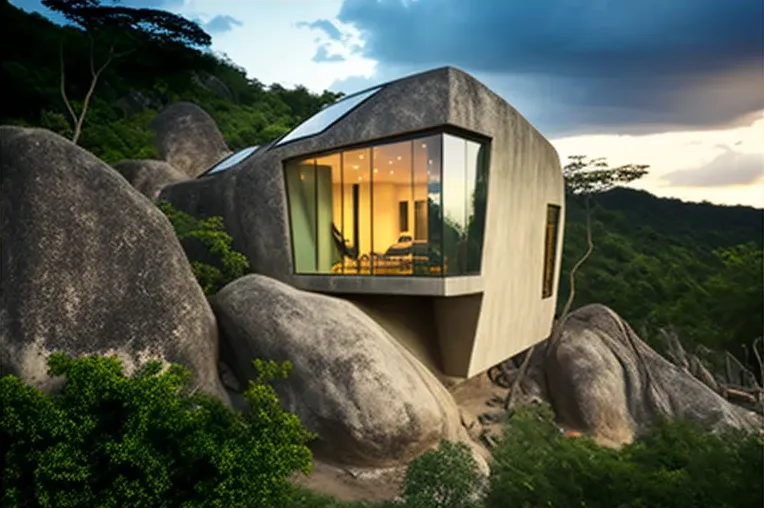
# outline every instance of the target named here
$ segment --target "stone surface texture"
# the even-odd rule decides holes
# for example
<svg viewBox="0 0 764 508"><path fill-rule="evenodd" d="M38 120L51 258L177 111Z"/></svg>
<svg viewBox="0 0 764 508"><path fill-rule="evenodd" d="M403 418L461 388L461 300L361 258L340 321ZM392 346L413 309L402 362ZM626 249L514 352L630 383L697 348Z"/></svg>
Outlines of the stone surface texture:
<svg viewBox="0 0 764 508"><path fill-rule="evenodd" d="M438 444L441 439L460 440L476 448L464 429L454 400L442 384L417 360L374 321L351 303L337 298L301 291L268 277L253 274L230 283L211 300L219 321L224 344L221 356L241 380L253 379L256 374L252 365L254 358L292 362L293 369L287 380L275 384L284 408L298 415L307 428L320 436L315 448L318 457L336 463L369 468L381 468L402 465ZM484 470L486 463L478 456Z"/></svg>
<svg viewBox="0 0 764 508"><path fill-rule="evenodd" d="M217 125L211 116L197 105L186 102L176 102L162 110L152 123L151 127L155 135L155 143L160 154L163 159L189 177L194 178L231 153Z"/></svg>
<svg viewBox="0 0 764 508"><path fill-rule="evenodd" d="M689 372L668 361L643 342L625 321L609 308L598 304L591 304L576 310L568 318L561 338L544 364L547 383L546 389L558 418L569 427L586 432L603 444L616 446L628 443L654 423L662 419L687 419L702 422L716 429L735 428L753 430L761 427L763 422L756 414L729 402Z"/></svg>
<svg viewBox="0 0 764 508"><path fill-rule="evenodd" d="M156 207L110 167L82 148L47 130L0 126L2 233L0 328L0 357L3 374L14 374L42 389L55 388L47 374L46 360L51 352L60 351L76 356L88 354L113 354L123 358L129 370L138 362L152 357L191 367L196 388L227 400L217 375L218 338L215 318L203 292L198 285L169 221Z"/></svg>
<svg viewBox="0 0 764 508"><path fill-rule="evenodd" d="M140 192L152 200L157 198L162 188L169 184L186 180L189 178L167 162L155 160L124 160L113 165L114 169L118 172L135 188Z"/></svg>

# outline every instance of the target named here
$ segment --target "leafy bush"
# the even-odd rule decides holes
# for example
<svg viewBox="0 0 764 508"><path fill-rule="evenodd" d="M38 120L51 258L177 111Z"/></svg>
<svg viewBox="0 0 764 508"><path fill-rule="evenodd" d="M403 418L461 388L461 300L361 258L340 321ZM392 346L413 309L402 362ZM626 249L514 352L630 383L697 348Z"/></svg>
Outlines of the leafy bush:
<svg viewBox="0 0 764 508"><path fill-rule="evenodd" d="M475 505L473 498L479 489L482 478L469 449L466 444L442 440L438 449L430 451L411 462L406 471L402 496L405 508L467 508Z"/></svg>
<svg viewBox="0 0 764 508"><path fill-rule="evenodd" d="M216 217L199 220L186 213L179 211L166 201L158 202L159 207L170 221L190 260L194 274L206 294L214 294L230 282L244 275L249 267L249 263L244 255L232 249L233 238L225 231L222 218Z"/></svg>
<svg viewBox="0 0 764 508"><path fill-rule="evenodd" d="M547 407L520 410L512 419L505 438L495 452L489 492L485 507L525 506L630 508L659 506L669 508L710 506L719 507L759 507L764 493L762 470L764 466L764 437L736 431L714 434L698 425L686 422L667 422L657 425L649 434L630 445L617 450L600 447L587 437L565 438L553 423L551 410Z"/></svg>
<svg viewBox="0 0 764 508"><path fill-rule="evenodd" d="M130 377L124 375L120 360L109 357L85 357L75 360L57 353L48 360L51 374L65 377L61 393L50 397L9 375L0 379L0 458L2 462L2 505L9 507L29 506L66 507L237 507L279 507L289 491L288 476L297 471L309 472L311 454L305 443L311 438L296 416L283 411L269 380L287 375L290 365L255 361L261 377L244 393L249 409L240 413L227 409L221 402L202 395L188 393L189 371L175 364L162 372L159 362L149 362Z"/></svg>

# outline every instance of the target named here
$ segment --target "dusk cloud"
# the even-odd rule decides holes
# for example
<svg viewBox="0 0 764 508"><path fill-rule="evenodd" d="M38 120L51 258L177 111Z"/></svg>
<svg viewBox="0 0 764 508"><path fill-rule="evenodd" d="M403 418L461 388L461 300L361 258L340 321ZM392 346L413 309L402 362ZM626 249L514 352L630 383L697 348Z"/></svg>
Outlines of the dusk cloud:
<svg viewBox="0 0 764 508"><path fill-rule="evenodd" d="M242 22L228 15L218 15L202 25L205 31L213 35L230 31L237 26L241 26Z"/></svg>
<svg viewBox="0 0 764 508"><path fill-rule="evenodd" d="M764 179L764 154L747 153L743 154L735 152L724 146L725 152L712 161L707 165L697 169L675 171L665 175L664 179L672 186L687 187L720 187L738 185L748 185L757 183Z"/></svg>
<svg viewBox="0 0 764 508"><path fill-rule="evenodd" d="M341 62L345 61L345 57L341 55L337 54L330 54L327 45L319 46L315 55L312 60L319 63L324 62Z"/></svg>
<svg viewBox="0 0 764 508"><path fill-rule="evenodd" d="M330 40L339 42L344 39L343 35L337 27L330 20L324 19L320 19L312 22L301 22L297 23L298 27L314 29L323 32Z"/></svg>
<svg viewBox="0 0 764 508"><path fill-rule="evenodd" d="M513 91L541 115L534 121L555 126L556 131L583 132L618 130L622 132L647 132L678 128L713 128L724 126L764 108L764 54L764 5L761 1L695 0L644 0L640 2L621 0L537 0L533 2L497 2L493 0L381 0L375 1L345 0L338 19L359 29L365 43L360 52L380 63L379 67L414 71L441 65L454 65L485 79L505 96Z"/></svg>

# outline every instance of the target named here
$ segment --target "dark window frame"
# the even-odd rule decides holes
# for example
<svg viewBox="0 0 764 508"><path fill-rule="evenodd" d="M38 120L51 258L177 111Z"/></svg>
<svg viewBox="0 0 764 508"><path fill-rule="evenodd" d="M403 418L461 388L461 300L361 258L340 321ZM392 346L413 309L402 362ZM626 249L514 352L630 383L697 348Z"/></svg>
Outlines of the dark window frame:
<svg viewBox="0 0 764 508"><path fill-rule="evenodd" d="M556 274L556 269L557 247L559 242L561 214L561 206L554 204L547 204L546 211L544 233L544 257L542 287L542 299L553 297Z"/></svg>

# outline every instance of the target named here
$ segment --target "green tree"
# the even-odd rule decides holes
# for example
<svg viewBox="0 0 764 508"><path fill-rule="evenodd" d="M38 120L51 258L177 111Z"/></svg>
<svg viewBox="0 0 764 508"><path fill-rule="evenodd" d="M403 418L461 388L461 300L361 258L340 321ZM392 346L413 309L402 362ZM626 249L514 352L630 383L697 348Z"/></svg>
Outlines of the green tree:
<svg viewBox="0 0 764 508"><path fill-rule="evenodd" d="M81 135L83 126L95 89L102 74L114 59L127 55L134 50L133 46L139 43L147 43L158 49L180 45L209 46L211 38L198 24L182 17L165 11L154 9L103 5L102 0L42 0L43 5L54 11L61 13L67 19L87 32L90 41L89 64L91 79L78 113L69 99L66 90L65 69L63 40L60 45L60 93L72 123L72 142L77 143ZM95 64L94 46L97 38L100 44L107 38L108 55L99 66ZM116 48L119 42L132 48L120 51Z"/></svg>
<svg viewBox="0 0 764 508"><path fill-rule="evenodd" d="M569 161L563 169L566 200L583 200L585 212L585 226L587 246L586 250L568 272L569 290L568 297L558 317L555 321L546 348L547 355L551 352L559 339L574 301L576 292L575 283L576 273L589 258L594 250L591 201L597 195L610 190L619 185L627 184L647 175L649 166L645 165L632 164L611 168L604 158L591 159L582 155L569 156ZM505 409L511 410L519 386L526 372L535 348L535 344L527 352L516 377L505 399Z"/></svg>
<svg viewBox="0 0 764 508"><path fill-rule="evenodd" d="M697 424L680 421L659 423L635 442L618 450L600 447L587 437L568 438L555 427L553 411L547 406L519 408L510 419L504 438L494 452L489 491L485 500L486 508L514 506L534 506L559 507L584 506L592 508L693 508L701 506L751 508L760 506L764 490L764 478L761 474L764 463L764 437L735 430L715 433Z"/></svg>
<svg viewBox="0 0 764 508"><path fill-rule="evenodd" d="M261 375L246 391L247 410L235 413L214 398L188 392L189 371L175 364L162 372L159 362L148 362L132 376L125 376L120 360L109 357L85 357L74 359L57 353L49 358L50 374L64 377L63 389L51 397L11 376L0 377L0 457L2 461L2 506L97 507L210 507L221 506L262 507L279 506L290 491L288 479L294 472L310 470L311 454L306 444L312 437L294 415L283 411L269 380L286 376L291 365L255 361Z"/></svg>
<svg viewBox="0 0 764 508"><path fill-rule="evenodd" d="M429 451L411 462L407 468L402 495L404 506L408 508L467 508L475 506L474 496L479 493L482 478L469 449L466 444L442 440L438 449Z"/></svg>
<svg viewBox="0 0 764 508"><path fill-rule="evenodd" d="M163 201L158 203L159 208L163 211L170 221L190 260L193 272L206 295L214 294L227 284L232 281L243 276L249 267L249 263L243 254L232 249L233 239L226 231L221 217L215 217L199 220L188 214L175 209L170 203Z"/></svg>

